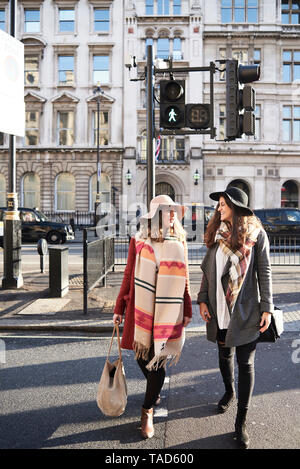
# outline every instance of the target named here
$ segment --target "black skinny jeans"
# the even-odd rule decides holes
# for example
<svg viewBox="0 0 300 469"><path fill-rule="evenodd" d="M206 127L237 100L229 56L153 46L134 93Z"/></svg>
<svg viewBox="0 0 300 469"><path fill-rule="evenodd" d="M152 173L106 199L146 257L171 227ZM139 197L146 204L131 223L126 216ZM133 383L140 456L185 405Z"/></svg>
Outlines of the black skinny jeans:
<svg viewBox="0 0 300 469"><path fill-rule="evenodd" d="M238 410L248 410L253 392L255 377L254 361L257 341L236 347L236 354L239 374L238 377ZM222 333L218 335L219 363L220 369L226 392L234 392L234 347L226 347L219 342L224 342L226 332L222 334L223 331L219 331Z"/></svg>
<svg viewBox="0 0 300 469"><path fill-rule="evenodd" d="M147 381L146 390L143 407L146 409L152 408L158 397L163 386L165 377L165 367L163 366L157 369L158 370L153 370L149 371L146 367L151 360L154 356L154 349L153 344L150 350L148 360L138 359L137 362Z"/></svg>

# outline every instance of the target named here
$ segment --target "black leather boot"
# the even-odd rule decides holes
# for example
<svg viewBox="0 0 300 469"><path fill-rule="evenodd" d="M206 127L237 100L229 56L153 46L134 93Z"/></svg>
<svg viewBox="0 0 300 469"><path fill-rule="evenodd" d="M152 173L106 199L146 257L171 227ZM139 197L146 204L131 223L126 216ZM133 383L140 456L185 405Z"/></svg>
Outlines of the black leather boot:
<svg viewBox="0 0 300 469"><path fill-rule="evenodd" d="M218 403L218 412L221 413L225 413L229 408L235 400L235 395L233 383L230 390L228 386L228 388L225 393L221 399Z"/></svg>
<svg viewBox="0 0 300 469"><path fill-rule="evenodd" d="M237 443L241 449L248 449L250 441L246 426L246 421L247 409L238 409L238 410L235 423L235 434Z"/></svg>
<svg viewBox="0 0 300 469"><path fill-rule="evenodd" d="M235 399L234 378L234 369L233 354L233 350L224 346L219 343L218 345L219 351L219 365L221 373L225 387L225 393L221 399L218 404L217 409L219 413L223 413L227 411Z"/></svg>

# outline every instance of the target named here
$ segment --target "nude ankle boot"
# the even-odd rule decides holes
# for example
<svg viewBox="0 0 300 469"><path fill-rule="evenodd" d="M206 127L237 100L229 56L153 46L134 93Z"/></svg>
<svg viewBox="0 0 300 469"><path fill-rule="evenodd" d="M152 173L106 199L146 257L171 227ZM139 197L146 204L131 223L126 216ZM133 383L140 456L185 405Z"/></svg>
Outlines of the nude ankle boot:
<svg viewBox="0 0 300 469"><path fill-rule="evenodd" d="M143 438L152 438L154 434L153 419L153 408L149 409L144 409L142 406L141 417L141 431Z"/></svg>

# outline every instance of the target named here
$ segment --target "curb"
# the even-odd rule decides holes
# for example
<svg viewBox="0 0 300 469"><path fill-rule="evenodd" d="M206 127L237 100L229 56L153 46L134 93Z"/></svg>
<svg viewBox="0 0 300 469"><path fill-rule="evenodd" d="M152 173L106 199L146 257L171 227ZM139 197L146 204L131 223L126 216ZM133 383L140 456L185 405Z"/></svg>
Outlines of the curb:
<svg viewBox="0 0 300 469"><path fill-rule="evenodd" d="M98 323L86 324L82 323L78 324L73 324L68 321L65 322L53 321L53 323L49 322L45 323L46 324L33 322L16 320L8 321L1 320L0 323L0 332L3 331L52 331L57 332L61 331L86 332L93 332L97 333L102 332L112 332L114 328L110 320L105 324ZM124 326L120 326L120 330L122 330Z"/></svg>

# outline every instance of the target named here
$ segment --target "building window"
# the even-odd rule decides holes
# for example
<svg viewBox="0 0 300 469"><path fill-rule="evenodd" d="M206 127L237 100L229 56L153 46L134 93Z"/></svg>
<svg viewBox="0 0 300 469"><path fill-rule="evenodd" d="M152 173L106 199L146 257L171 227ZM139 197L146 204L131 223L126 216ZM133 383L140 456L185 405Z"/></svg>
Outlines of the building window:
<svg viewBox="0 0 300 469"><path fill-rule="evenodd" d="M151 45L153 48L154 42L153 38L149 37L147 39L146 37L145 44L145 59L147 56L147 46Z"/></svg>
<svg viewBox="0 0 300 469"><path fill-rule="evenodd" d="M104 84L109 83L109 56L103 55L94 55L93 58L93 83L95 84L99 82L100 82L100 85Z"/></svg>
<svg viewBox="0 0 300 469"><path fill-rule="evenodd" d="M281 190L281 207L291 207L298 208L299 193L297 184L292 180L288 180L282 185ZM299 216L297 212L295 213L291 212L287 214L288 220L289 221L297 221L299 220Z"/></svg>
<svg viewBox="0 0 300 469"><path fill-rule="evenodd" d="M40 32L40 10L29 9L25 9L25 32L28 33L35 33Z"/></svg>
<svg viewBox="0 0 300 469"><path fill-rule="evenodd" d="M173 0L171 3L171 0L146 0L145 3L145 9L146 15L155 15L153 14L162 15L171 15L170 6L172 3L173 9L172 11L173 15L180 15L181 13L181 0Z"/></svg>
<svg viewBox="0 0 300 469"><path fill-rule="evenodd" d="M23 177L22 184L22 203L24 207L33 208L40 207L40 179L38 175L34 173L28 173Z"/></svg>
<svg viewBox="0 0 300 469"><path fill-rule="evenodd" d="M300 80L300 51L290 50L286 50L284 51L283 52L283 81L286 82L291 82L296 80Z"/></svg>
<svg viewBox="0 0 300 469"><path fill-rule="evenodd" d="M4 133L0 132L0 146L3 146L4 144Z"/></svg>
<svg viewBox="0 0 300 469"><path fill-rule="evenodd" d="M63 9L59 9L59 31L62 32L73 32L75 27L75 10L73 9L65 9L61 8Z"/></svg>
<svg viewBox="0 0 300 469"><path fill-rule="evenodd" d="M182 60L181 43L181 38L178 37L173 39L173 60Z"/></svg>
<svg viewBox="0 0 300 469"><path fill-rule="evenodd" d="M174 160L179 161L184 161L185 159L185 139L183 138L176 138L174 142Z"/></svg>
<svg viewBox="0 0 300 469"><path fill-rule="evenodd" d="M29 145L31 146L38 145L39 143L39 111L26 111L25 116L25 145Z"/></svg>
<svg viewBox="0 0 300 469"><path fill-rule="evenodd" d="M74 83L74 56L59 56L58 59L58 69L59 81L59 85L65 85L63 86L73 85Z"/></svg>
<svg viewBox="0 0 300 469"><path fill-rule="evenodd" d="M153 39L152 37L145 38L145 54L144 58L148 57L147 56L147 46L150 45L154 47L155 53L155 58L165 59L169 59L171 56L173 60L183 60L182 45L182 38L176 36L174 39L164 38Z"/></svg>
<svg viewBox="0 0 300 469"><path fill-rule="evenodd" d="M94 11L94 30L97 32L108 32L110 28L110 14L109 9L105 9L95 8Z"/></svg>
<svg viewBox="0 0 300 469"><path fill-rule="evenodd" d="M300 141L300 106L293 106L283 106L283 141L298 142Z"/></svg>
<svg viewBox="0 0 300 469"><path fill-rule="evenodd" d="M162 136L160 142L160 148L159 152L156 157L156 163L164 163L185 162L185 139L179 137L177 138ZM145 163L147 160L147 142L146 135L143 133L140 143L140 154L138 158L138 162Z"/></svg>
<svg viewBox="0 0 300 469"><path fill-rule="evenodd" d="M25 79L24 81L25 85L33 86L37 86L39 82L39 57L37 56L25 56L24 69Z"/></svg>
<svg viewBox="0 0 300 469"><path fill-rule="evenodd" d="M180 15L181 13L181 0L173 0L173 15Z"/></svg>
<svg viewBox="0 0 300 469"><path fill-rule="evenodd" d="M146 0L146 15L153 15L154 13L154 0Z"/></svg>
<svg viewBox="0 0 300 469"><path fill-rule="evenodd" d="M157 14L160 15L169 15L170 5L170 1L168 0L157 0Z"/></svg>
<svg viewBox="0 0 300 469"><path fill-rule="evenodd" d="M170 42L168 38L158 38L157 41L157 55L156 53L157 58L166 59L168 59L170 55Z"/></svg>
<svg viewBox="0 0 300 469"><path fill-rule="evenodd" d="M0 205L3 207L7 206L6 205L6 183L5 176L2 174L0 174Z"/></svg>
<svg viewBox="0 0 300 469"><path fill-rule="evenodd" d="M226 135L226 105L224 104L220 104L219 109L219 139L224 140Z"/></svg>
<svg viewBox="0 0 300 469"><path fill-rule="evenodd" d="M5 19L5 11L4 9L0 9L0 29L4 31L6 30Z"/></svg>
<svg viewBox="0 0 300 469"><path fill-rule="evenodd" d="M111 196L111 180L109 176L105 173L101 173L100 180L100 192L101 212L110 212ZM97 175L96 173L91 177L90 186L90 211L94 211L95 207L97 188Z"/></svg>
<svg viewBox="0 0 300 469"><path fill-rule="evenodd" d="M232 52L232 58L236 60L238 60L239 64L244 65L248 65L249 61L249 53L248 49L233 49Z"/></svg>
<svg viewBox="0 0 300 469"><path fill-rule="evenodd" d="M281 3L281 13L282 23L285 24L300 24L300 0L282 0Z"/></svg>
<svg viewBox="0 0 300 469"><path fill-rule="evenodd" d="M69 146L73 145L74 141L74 111L58 111L57 116L57 144L64 146Z"/></svg>
<svg viewBox="0 0 300 469"><path fill-rule="evenodd" d="M222 23L229 23L233 22L238 23L244 22L251 23L257 23L258 19L258 0L221 0L221 19Z"/></svg>
<svg viewBox="0 0 300 469"><path fill-rule="evenodd" d="M256 105L255 112L254 111L255 119L255 137L257 140L261 140L261 105Z"/></svg>
<svg viewBox="0 0 300 469"><path fill-rule="evenodd" d="M62 173L57 176L56 181L56 210L67 211L75 211L75 179L73 175L68 173Z"/></svg>
<svg viewBox="0 0 300 469"><path fill-rule="evenodd" d="M100 111L100 128L99 126L100 132L100 145L108 145L109 141L109 115L108 111ZM98 119L97 118L98 114L97 111L93 111L93 144L97 146Z"/></svg>

